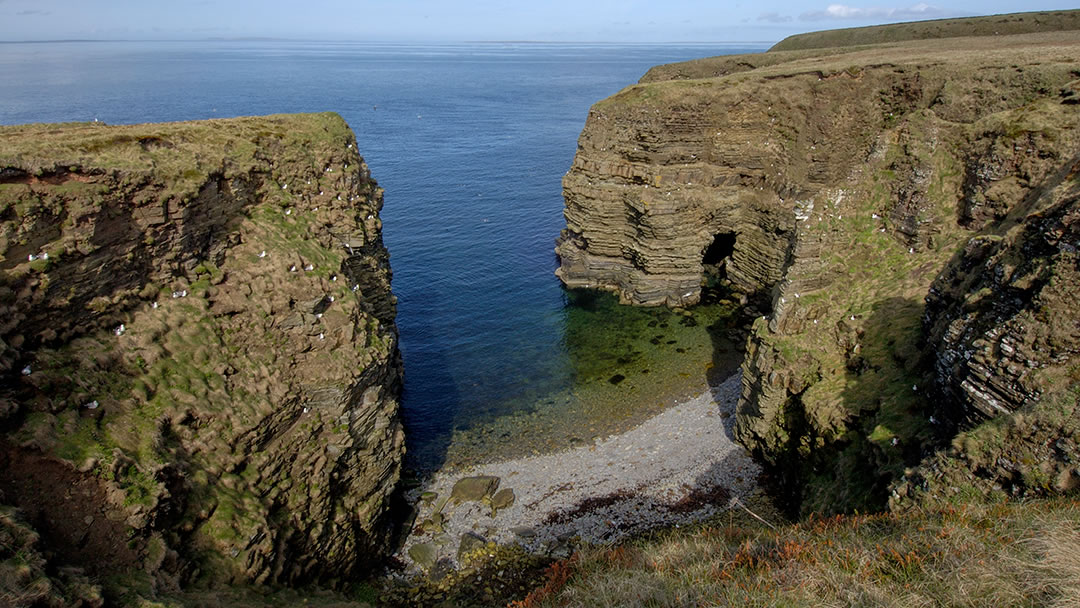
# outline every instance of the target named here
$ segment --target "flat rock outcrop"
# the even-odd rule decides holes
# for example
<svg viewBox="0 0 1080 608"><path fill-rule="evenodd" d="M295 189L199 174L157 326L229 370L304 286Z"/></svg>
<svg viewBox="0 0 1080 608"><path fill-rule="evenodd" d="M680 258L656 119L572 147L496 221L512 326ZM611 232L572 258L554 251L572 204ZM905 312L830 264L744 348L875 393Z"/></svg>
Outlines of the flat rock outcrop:
<svg viewBox="0 0 1080 608"><path fill-rule="evenodd" d="M359 154L353 133L336 113L125 126L93 124L34 125L0 128L0 481L1 502L16 505L61 566L78 566L95 575L133 568L147 571L161 588L173 588L187 580L329 584L362 571L388 549L388 499L398 479L404 448L398 409L401 375L390 268L378 216L383 196Z"/></svg>
<svg viewBox="0 0 1080 608"><path fill-rule="evenodd" d="M1036 394L999 372L1025 362L1004 359L980 368L980 358L948 357L987 338L987 327L1005 318L988 314L955 326L957 293L939 302L930 290L939 274L971 239L1000 239L1014 227L1048 213L1053 201L1043 195L1067 187L1080 152L1077 97L1080 34L1062 32L915 42L716 58L655 68L641 82L592 107L573 166L564 179L567 227L557 242L558 275L567 286L609 289L631 304L681 306L697 303L704 285L719 281L758 310L748 339L736 436L771 468L772 477L796 509L823 511L881 508L895 480L937 446L945 428L933 411L945 390L954 400L986 389L1003 377L1010 398ZM1022 343L1050 358L1074 355L1025 328ZM1077 318L1075 307L1058 297L1056 319ZM1069 335L1066 321L1054 321L1054 336ZM1059 272L1043 268L1029 270L1038 277ZM924 314L942 313L924 329ZM971 280L954 288L967 293ZM975 392L960 388L966 378Z"/></svg>

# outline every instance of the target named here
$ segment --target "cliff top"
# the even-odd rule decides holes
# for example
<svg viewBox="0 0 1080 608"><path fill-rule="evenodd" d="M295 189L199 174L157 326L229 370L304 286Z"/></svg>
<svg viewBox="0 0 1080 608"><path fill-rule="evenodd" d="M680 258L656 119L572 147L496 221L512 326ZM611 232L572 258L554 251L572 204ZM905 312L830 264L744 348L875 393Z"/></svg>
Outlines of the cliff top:
<svg viewBox="0 0 1080 608"><path fill-rule="evenodd" d="M115 170L152 171L161 176L194 178L193 167L208 171L216 169L242 171L265 155L257 150L273 138L275 152L302 152L314 144L335 145L342 135L353 138L348 126L337 113L328 113L276 115L181 122L125 125L108 125L96 122L0 126L0 183L9 183L17 177L15 169L34 174L51 173L82 167Z"/></svg>
<svg viewBox="0 0 1080 608"><path fill-rule="evenodd" d="M968 18L932 20L873 26L819 31L789 36L772 47L770 51L787 51L849 46L959 37L995 36L1075 30L1080 28L1080 10L1066 10L1007 14Z"/></svg>
<svg viewBox="0 0 1080 608"><path fill-rule="evenodd" d="M639 80L639 84L672 80L712 78L777 66L776 74L795 73L804 65L818 65L840 69L856 65L869 66L914 60L927 62L944 53L952 60L977 60L990 65L1002 63L1022 65L1022 61L1008 58L1009 53L1022 52L1038 63L1047 47L1077 40L1076 32L1080 29L1080 10L1069 11L1026 13L975 18L918 22L807 33L790 37L773 46L768 52L711 57L653 67Z"/></svg>

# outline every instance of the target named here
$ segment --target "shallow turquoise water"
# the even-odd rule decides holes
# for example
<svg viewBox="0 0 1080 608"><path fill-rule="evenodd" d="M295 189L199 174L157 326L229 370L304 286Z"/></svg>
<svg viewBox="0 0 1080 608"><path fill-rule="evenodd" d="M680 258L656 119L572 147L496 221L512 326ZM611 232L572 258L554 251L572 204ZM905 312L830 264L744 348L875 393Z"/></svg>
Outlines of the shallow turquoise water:
<svg viewBox="0 0 1080 608"><path fill-rule="evenodd" d="M0 43L0 124L100 119L110 123L168 121L283 112L337 111L350 123L376 179L385 188L384 237L391 254L406 375L404 402L411 465L421 468L555 446L625 424L654 409L671 394L703 387L706 375L727 364L720 340L706 329L721 322L722 310L695 310L693 326L667 311L620 308L611 297L574 297L563 291L555 277L554 240L562 226L561 177L570 166L589 105L636 81L651 65L725 53L764 50L721 45L428 44L424 45L315 42Z"/></svg>

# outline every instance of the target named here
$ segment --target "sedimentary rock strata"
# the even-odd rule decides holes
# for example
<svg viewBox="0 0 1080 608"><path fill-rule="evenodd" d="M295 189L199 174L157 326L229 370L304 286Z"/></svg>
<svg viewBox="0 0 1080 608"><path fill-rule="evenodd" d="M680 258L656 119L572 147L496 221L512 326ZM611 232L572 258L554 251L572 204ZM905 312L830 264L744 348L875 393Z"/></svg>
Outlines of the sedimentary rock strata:
<svg viewBox="0 0 1080 608"><path fill-rule="evenodd" d="M676 306L696 303L703 285L717 279L763 314L753 325L747 345L736 435L768 464L796 504L810 510L868 508L883 504L891 483L920 458L942 432L931 406L945 380L936 376L923 327L924 301L934 280L957 251L974 236L997 238L1028 216L1045 212L1040 195L1066 183L1080 151L1075 96L1080 39L1075 33L911 42L867 47L719 58L656 68L640 83L592 107L573 166L564 180L567 226L556 247L562 263L557 273L566 285L611 290L627 303ZM972 363L964 377L979 392L978 378L1006 378ZM954 328L943 347L954 350L980 332ZM931 308L956 308L931 298ZM1009 395L1020 385L1004 379ZM943 327L957 317L947 312Z"/></svg>
<svg viewBox="0 0 1080 608"><path fill-rule="evenodd" d="M1080 355L1080 318L1075 300L1080 290L1080 191L1071 177L1067 183L1045 196L1041 210L1030 214L1003 237L993 236L977 237L968 242L933 285L927 298L926 320L929 342L936 347L935 370L938 382L956 409L941 408L941 415L976 419L1010 413L1039 400L1047 387L1049 369L1067 365ZM1070 173L1080 170L1080 159L1072 159L1077 162Z"/></svg>
<svg viewBox="0 0 1080 608"><path fill-rule="evenodd" d="M404 447L398 409L401 373L389 264L380 231L381 188L372 180L348 126L335 114L320 114L113 127L96 124L40 125L0 128L0 420L0 501L18 506L28 521L43 530L42 542L104 547L95 556L78 548L57 560L95 572L144 567L165 587L199 575L210 580L271 582L333 581L375 562L387 547L387 498L397 482Z"/></svg>

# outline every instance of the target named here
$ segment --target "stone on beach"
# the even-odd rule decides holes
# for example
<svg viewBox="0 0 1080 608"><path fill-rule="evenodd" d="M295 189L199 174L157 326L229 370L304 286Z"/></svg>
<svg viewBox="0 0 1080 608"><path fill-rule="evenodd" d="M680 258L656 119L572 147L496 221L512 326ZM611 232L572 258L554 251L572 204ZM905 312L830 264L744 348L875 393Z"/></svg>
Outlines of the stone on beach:
<svg viewBox="0 0 1080 608"><path fill-rule="evenodd" d="M465 532L461 537L457 554L458 561L461 561L464 556L479 549L484 549L487 543L486 539L472 532Z"/></svg>
<svg viewBox="0 0 1080 608"><path fill-rule="evenodd" d="M442 533L456 539L467 533L481 534L489 543L521 545L526 551L567 556L577 542L608 543L658 527L686 524L719 513L730 506L729 497L745 498L756 490L758 468L743 448L731 441L732 414L742 386L738 374L694 398L682 402L627 432L564 451L475 466L465 477L451 471L437 473L412 495L425 522L440 512ZM409 562L411 546L430 540L424 526L407 538L399 556ZM438 492L435 504L419 500L422 493ZM498 489L499 482L514 487ZM452 554L441 559L456 559Z"/></svg>
<svg viewBox="0 0 1080 608"><path fill-rule="evenodd" d="M434 565L437 557L437 549L433 543L420 543L412 546L408 551L409 557L419 566L426 571Z"/></svg>
<svg viewBox="0 0 1080 608"><path fill-rule="evenodd" d="M504 488L495 493L491 498L491 507L492 517L495 517L498 511L509 507L513 505L516 497L513 490L509 488Z"/></svg>
<svg viewBox="0 0 1080 608"><path fill-rule="evenodd" d="M480 476L468 477L458 480L455 484L451 492L451 500L456 504L473 501L481 501L493 495L499 484L499 478L494 476L482 475Z"/></svg>

